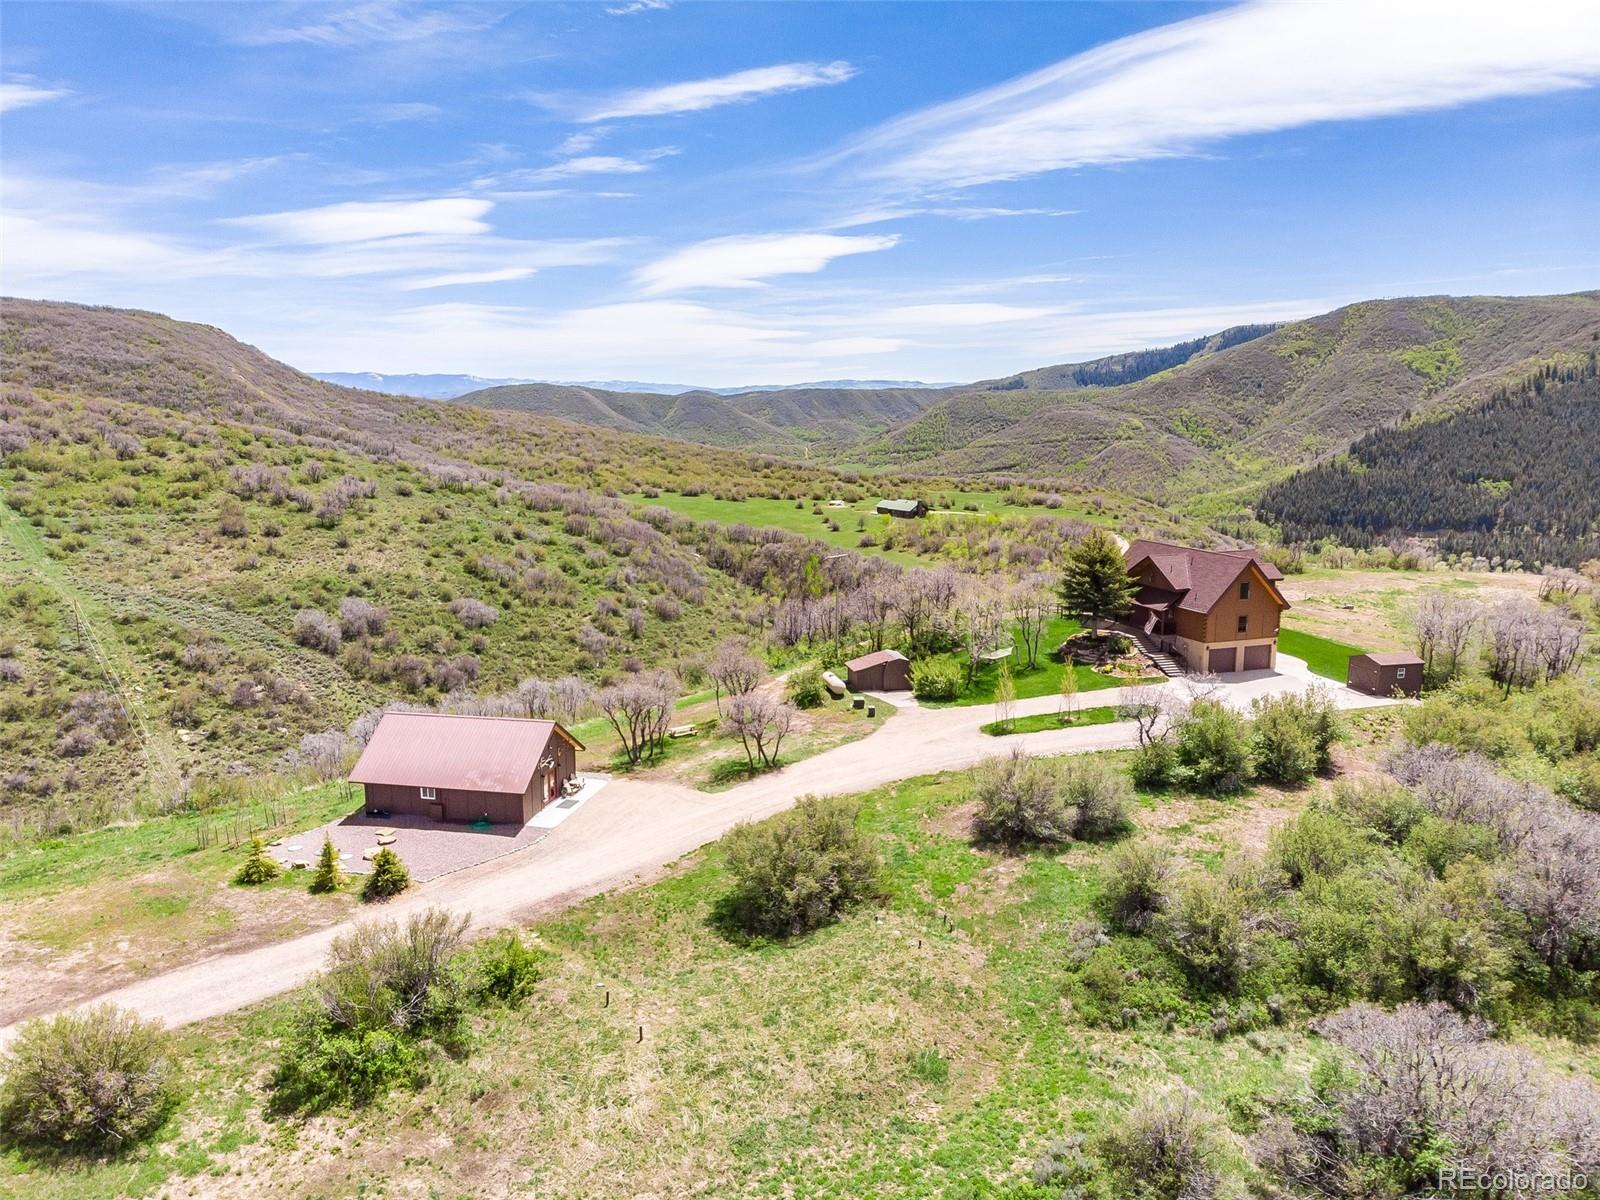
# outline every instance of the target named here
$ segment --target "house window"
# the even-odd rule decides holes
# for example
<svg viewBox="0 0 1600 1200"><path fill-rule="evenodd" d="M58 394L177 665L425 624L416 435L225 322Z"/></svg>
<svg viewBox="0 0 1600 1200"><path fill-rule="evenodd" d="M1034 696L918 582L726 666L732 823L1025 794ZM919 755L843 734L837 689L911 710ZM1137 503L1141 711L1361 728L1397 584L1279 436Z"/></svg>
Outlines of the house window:
<svg viewBox="0 0 1600 1200"><path fill-rule="evenodd" d="M1240 583L1239 592L1239 599L1245 601L1249 600L1250 596L1250 580L1245 580Z"/></svg>
<svg viewBox="0 0 1600 1200"><path fill-rule="evenodd" d="M1247 632L1248 620L1248 615L1240 615L1237 620L1237 632L1242 633Z"/></svg>
<svg viewBox="0 0 1600 1200"><path fill-rule="evenodd" d="M437 799L435 787L424 786L419 788L420 798L424 801L433 801Z"/></svg>
<svg viewBox="0 0 1600 1200"><path fill-rule="evenodd" d="M1396 679L1404 679L1406 676L1406 667L1398 667L1396 671Z"/></svg>

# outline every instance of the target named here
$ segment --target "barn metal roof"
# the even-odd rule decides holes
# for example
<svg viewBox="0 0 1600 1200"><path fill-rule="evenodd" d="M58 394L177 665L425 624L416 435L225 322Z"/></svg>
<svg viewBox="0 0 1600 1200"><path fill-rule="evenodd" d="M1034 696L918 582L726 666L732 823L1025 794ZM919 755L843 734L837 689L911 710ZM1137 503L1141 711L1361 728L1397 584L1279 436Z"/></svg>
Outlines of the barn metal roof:
<svg viewBox="0 0 1600 1200"><path fill-rule="evenodd" d="M906 661L906 656L896 650L885 649L862 656L846 662L847 669L854 671L866 670L879 665L895 661Z"/></svg>
<svg viewBox="0 0 1600 1200"><path fill-rule="evenodd" d="M879 510L886 510L896 512L915 512L920 502L913 499L885 499L879 501L875 508Z"/></svg>
<svg viewBox="0 0 1600 1200"><path fill-rule="evenodd" d="M348 779L353 783L427 787L520 794L527 790L553 734L582 747L567 731L551 720L482 717L424 712L391 712L384 714Z"/></svg>
<svg viewBox="0 0 1600 1200"><path fill-rule="evenodd" d="M1380 666L1401 666L1424 665L1421 657L1409 652L1368 652L1354 657L1363 657Z"/></svg>

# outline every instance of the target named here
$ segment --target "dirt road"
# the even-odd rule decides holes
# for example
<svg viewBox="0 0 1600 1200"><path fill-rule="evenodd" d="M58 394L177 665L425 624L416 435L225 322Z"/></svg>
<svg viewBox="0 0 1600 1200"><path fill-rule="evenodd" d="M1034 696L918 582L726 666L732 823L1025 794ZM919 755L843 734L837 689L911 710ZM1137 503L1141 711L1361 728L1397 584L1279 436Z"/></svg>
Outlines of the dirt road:
<svg viewBox="0 0 1600 1200"><path fill-rule="evenodd" d="M381 908L381 916L399 916L435 905L471 914L475 929L489 930L559 908L607 890L649 879L680 857L719 837L738 822L765 818L806 795L858 792L910 777L966 767L1019 745L1037 755L1124 748L1135 744L1135 727L1127 722L996 738L983 734L979 726L996 718L993 706L923 709L903 693L890 697L900 710L872 735L718 794L668 784L613 780L542 841L523 851L429 883ZM331 941L350 927L348 923L241 953L210 958L97 996L174 1026L202 1020L265 1000L299 985L320 969ZM1256 696L1302 690L1316 682L1299 661L1280 654L1280 673L1254 672L1232 677L1220 693L1228 704L1245 709ZM1082 694L1083 707L1118 703L1128 692L1178 691L1178 683L1112 690ZM1356 708L1394 703L1335 687L1332 692L1341 707ZM1055 711L1059 699L1049 695L1017 702L1017 716ZM10 1039L14 1026L0 1030L0 1046Z"/></svg>

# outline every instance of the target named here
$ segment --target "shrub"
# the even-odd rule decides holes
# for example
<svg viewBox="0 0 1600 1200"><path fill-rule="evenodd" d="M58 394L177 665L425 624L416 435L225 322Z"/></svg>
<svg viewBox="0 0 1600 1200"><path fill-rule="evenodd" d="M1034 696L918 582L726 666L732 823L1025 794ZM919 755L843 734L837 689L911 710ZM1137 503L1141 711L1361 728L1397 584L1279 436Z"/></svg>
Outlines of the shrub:
<svg viewBox="0 0 1600 1200"><path fill-rule="evenodd" d="M1254 716L1251 741L1256 772L1259 777L1278 783L1291 785L1304 783L1317 773L1317 749L1312 733L1301 719L1291 695L1257 699L1252 705Z"/></svg>
<svg viewBox="0 0 1600 1200"><path fill-rule="evenodd" d="M281 867L267 852L265 844L258 835L251 839L244 863L234 878L234 883L253 886L268 882L278 877L281 873Z"/></svg>
<svg viewBox="0 0 1600 1200"><path fill-rule="evenodd" d="M433 908L408 918L405 923L376 922L360 925L331 944L326 971L309 988L272 1079L273 1107L279 1111L317 1111L340 1104L360 1105L373 1100L393 1086L419 1082L427 1056L420 1040L426 1037L451 1050L464 1045L467 985L455 961L469 919Z"/></svg>
<svg viewBox="0 0 1600 1200"><path fill-rule="evenodd" d="M1310 878L1335 874L1365 857L1370 851L1370 845L1347 821L1332 813L1314 808L1305 811L1274 829L1269 838L1268 861L1279 870L1289 886L1298 888Z"/></svg>
<svg viewBox="0 0 1600 1200"><path fill-rule="evenodd" d="M1246 869L1234 863L1220 872L1195 871L1183 877L1172 890L1156 926L1165 945L1198 982L1220 991L1233 992L1256 959L1259 937L1266 919L1257 884Z"/></svg>
<svg viewBox="0 0 1600 1200"><path fill-rule="evenodd" d="M972 770L973 794L978 807L973 826L980 839L1016 847L1031 843L1059 843L1071 840L1074 815L1063 800L1055 770L1045 761L1029 758L1021 749L1013 749L1009 755L981 763Z"/></svg>
<svg viewBox="0 0 1600 1200"><path fill-rule="evenodd" d="M1197 791L1224 794L1240 791L1251 776L1248 729L1242 716L1218 701L1198 699L1177 723L1174 732L1180 779Z"/></svg>
<svg viewBox="0 0 1600 1200"><path fill-rule="evenodd" d="M339 622L342 635L347 638L354 638L366 635L380 635L385 631L389 617L389 610L358 597L345 597L340 604Z"/></svg>
<svg viewBox="0 0 1600 1200"><path fill-rule="evenodd" d="M728 868L736 886L729 899L730 912L747 932L780 937L798 935L834 921L846 908L877 895L880 866L874 843L857 827L859 806L843 798L804 797L793 808L758 824L739 825L724 838Z"/></svg>
<svg viewBox="0 0 1600 1200"><path fill-rule="evenodd" d="M913 695L919 700L940 701L954 700L960 695L961 673L956 665L943 659L930 658L917 661L912 666L910 675Z"/></svg>
<svg viewBox="0 0 1600 1200"><path fill-rule="evenodd" d="M0 1086L0 1128L8 1139L71 1149L97 1149L122 1147L147 1135L161 1123L176 1101L169 1058L170 1039L157 1023L143 1021L131 1012L105 1003L90 1009L29 1021L20 1026L3 1059L4 1084Z"/></svg>
<svg viewBox="0 0 1600 1200"><path fill-rule="evenodd" d="M380 847L371 860L371 870L367 877L362 890L363 899L370 901L386 899L399 894L410 886L410 875L400 858L389 847Z"/></svg>
<svg viewBox="0 0 1600 1200"><path fill-rule="evenodd" d="M330 654L336 653L340 648L342 637L338 623L322 611L307 608L297 611L294 618L293 632L295 640L301 645Z"/></svg>
<svg viewBox="0 0 1600 1200"><path fill-rule="evenodd" d="M1336 1049L1337 1057L1314 1076L1312 1089L1290 1118L1274 1123L1254 1147L1258 1161L1302 1194L1350 1195L1354 1184L1363 1196L1433 1193L1443 1168L1455 1168L1465 1176L1552 1177L1564 1171L1592 1173L1600 1158L1600 1094L1589 1080L1560 1076L1527 1052L1493 1042L1486 1022L1460 1016L1443 1005L1408 1004L1390 1012L1361 1003L1320 1021L1316 1030Z"/></svg>
<svg viewBox="0 0 1600 1200"><path fill-rule="evenodd" d="M461 597L449 603L449 611L466 627L472 629L484 628L493 624L499 619L500 614L498 609L482 601L473 598Z"/></svg>
<svg viewBox="0 0 1600 1200"><path fill-rule="evenodd" d="M1155 739L1137 750L1130 768L1130 775L1135 784L1143 788L1158 789L1169 787L1176 781L1179 767L1176 747L1167 739Z"/></svg>
<svg viewBox="0 0 1600 1200"><path fill-rule="evenodd" d="M527 944L515 930L507 930L485 941L478 949L476 994L509 1007L519 1006L528 998L543 975L546 961L552 956L547 952Z"/></svg>
<svg viewBox="0 0 1600 1200"><path fill-rule="evenodd" d="M1102 885L1110 918L1119 927L1132 934L1148 930L1165 905L1167 890L1172 879L1173 869L1169 853L1153 842L1131 842L1115 849L1107 858L1102 875Z"/></svg>
<svg viewBox="0 0 1600 1200"><path fill-rule="evenodd" d="M1201 1108L1197 1097L1186 1088L1175 1088L1140 1101L1123 1120L1097 1139L1093 1148L1118 1186L1116 1194L1146 1200L1205 1200L1216 1195L1222 1178L1219 1170L1220 1140L1217 1120Z"/></svg>
<svg viewBox="0 0 1600 1200"><path fill-rule="evenodd" d="M316 871L309 886L309 890L315 893L327 893L336 891L343 885L344 877L340 865L337 851L329 836L325 834Z"/></svg>
<svg viewBox="0 0 1600 1200"><path fill-rule="evenodd" d="M1081 758L1069 760L1062 772L1059 788L1060 801L1067 807L1072 837L1084 840L1099 840L1122 832L1130 826L1129 816L1134 804L1133 790L1127 776L1101 762Z"/></svg>
<svg viewBox="0 0 1600 1200"><path fill-rule="evenodd" d="M789 676L788 685L789 698L796 707L803 709L815 708L823 704L826 694L821 672L817 667L805 667L794 672Z"/></svg>

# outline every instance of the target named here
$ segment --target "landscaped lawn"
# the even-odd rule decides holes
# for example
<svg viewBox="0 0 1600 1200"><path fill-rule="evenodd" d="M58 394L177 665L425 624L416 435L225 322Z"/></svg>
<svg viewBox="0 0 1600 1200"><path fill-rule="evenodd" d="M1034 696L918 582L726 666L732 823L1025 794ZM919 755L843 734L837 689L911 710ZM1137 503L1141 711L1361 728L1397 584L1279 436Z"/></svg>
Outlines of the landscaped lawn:
<svg viewBox="0 0 1600 1200"><path fill-rule="evenodd" d="M1278 640L1279 651L1305 660L1312 672L1341 683L1346 682L1349 657L1365 652L1360 648L1289 628L1281 628Z"/></svg>
<svg viewBox="0 0 1600 1200"><path fill-rule="evenodd" d="M1070 618L1051 619L1041 644L1038 667L1026 669L1024 652L1019 640L1009 663L1018 699L1058 694L1061 676L1068 666L1051 656L1056 647L1083 628L1080 622ZM922 701L928 707L941 707L993 703L999 673L998 666L990 664L981 668L968 689L954 701ZM1080 693L1142 682L1102 674L1085 665L1073 664ZM942 655L965 674L965 659L960 652Z"/></svg>
<svg viewBox="0 0 1600 1200"><path fill-rule="evenodd" d="M999 736L1093 726L1114 723L1117 719L1118 708L1114 706L1100 706L1077 711L1069 722L1059 713L1046 713L1020 717L1008 723L992 722L981 726L982 732L994 736Z"/></svg>

